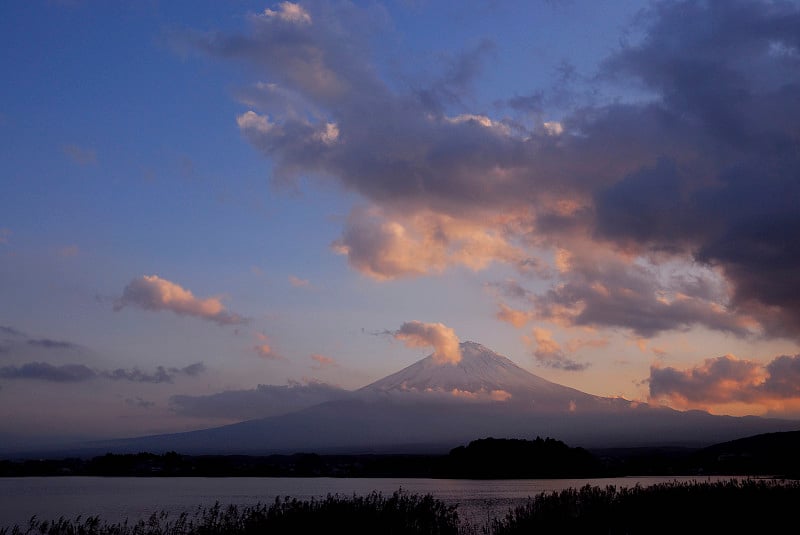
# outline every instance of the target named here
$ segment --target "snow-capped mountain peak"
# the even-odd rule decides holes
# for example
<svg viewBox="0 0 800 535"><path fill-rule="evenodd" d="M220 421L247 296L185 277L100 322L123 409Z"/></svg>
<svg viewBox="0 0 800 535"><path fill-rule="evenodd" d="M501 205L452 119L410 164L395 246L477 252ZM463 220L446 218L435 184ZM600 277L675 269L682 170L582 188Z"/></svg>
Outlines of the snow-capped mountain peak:
<svg viewBox="0 0 800 535"><path fill-rule="evenodd" d="M476 342L467 341L460 344L462 359L457 363L437 363L431 355L399 371L362 388L359 392L366 394L393 393L444 394L460 398L533 403L540 405L565 407L578 401L596 400L596 397L546 380L525 370L509 359L496 353Z"/></svg>

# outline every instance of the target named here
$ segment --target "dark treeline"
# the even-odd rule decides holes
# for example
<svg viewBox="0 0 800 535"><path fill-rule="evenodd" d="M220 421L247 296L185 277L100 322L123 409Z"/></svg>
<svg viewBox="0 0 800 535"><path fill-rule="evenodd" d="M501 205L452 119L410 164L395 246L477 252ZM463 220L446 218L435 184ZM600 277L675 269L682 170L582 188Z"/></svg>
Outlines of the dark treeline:
<svg viewBox="0 0 800 535"><path fill-rule="evenodd" d="M445 455L397 455L375 454L353 455L325 455L310 453L258 456L226 455L185 455L174 452L164 453L108 454L87 459L83 458L8 460L0 461L0 476L56 476L60 475L169 477L186 476L219 477L407 477L487 479L603 477L655 475L772 475L791 478L800 477L800 431L760 435L700 449L678 448L645 448L593 450L572 447L552 438L530 440L486 438L455 448Z"/></svg>
<svg viewBox="0 0 800 535"><path fill-rule="evenodd" d="M459 478L551 478L600 476L605 473L600 460L582 448L572 448L552 438L531 440L486 438L474 441L468 445L455 448L446 455L335 455L304 454L256 456L224 455L189 456L171 452L164 454L143 453L133 454L108 454L87 459L76 458L12 461L0 461L0 476L45 476L68 475L109 476L183 476L224 477L247 476L278 477L406 477Z"/></svg>

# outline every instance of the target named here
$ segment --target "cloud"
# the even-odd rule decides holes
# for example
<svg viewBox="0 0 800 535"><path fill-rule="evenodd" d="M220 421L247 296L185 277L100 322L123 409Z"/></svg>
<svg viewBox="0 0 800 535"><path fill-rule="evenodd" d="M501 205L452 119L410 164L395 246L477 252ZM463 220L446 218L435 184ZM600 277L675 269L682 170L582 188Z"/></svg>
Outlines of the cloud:
<svg viewBox="0 0 800 535"><path fill-rule="evenodd" d="M527 339L528 343L533 347L533 355L540 364L548 367L570 371L581 371L589 367L590 364L578 362L567 357L563 351L559 343L553 339L552 334L549 330L539 327L532 327L532 339Z"/></svg>
<svg viewBox="0 0 800 535"><path fill-rule="evenodd" d="M86 366L78 364L68 364L55 366L44 362L32 362L17 366L8 366L0 368L0 378L9 379L27 379L40 380L61 383L65 383L80 382L96 378L98 373Z"/></svg>
<svg viewBox="0 0 800 535"><path fill-rule="evenodd" d="M316 364L312 367L317 370L325 368L338 366L338 364L334 358L320 354L312 354L310 357Z"/></svg>
<svg viewBox="0 0 800 535"><path fill-rule="evenodd" d="M514 327L521 328L532 318L533 314L528 311L522 311L513 308L501 302L498 305L499 309L496 315L497 319L513 325Z"/></svg>
<svg viewBox="0 0 800 535"><path fill-rule="evenodd" d="M170 383L174 382L175 377L179 375L190 376L196 376L204 372L206 368L202 362L198 362L182 368L166 368L162 366L158 366L154 372L150 373L144 372L136 368L128 370L119 368L114 370L98 372L100 376L115 381L125 381L141 383Z"/></svg>
<svg viewBox="0 0 800 535"><path fill-rule="evenodd" d="M149 276L145 275L131 281L125 288L121 297L115 301L114 309L118 311L127 306L136 306L145 310L169 310L179 315L186 315L208 320L223 325L234 325L246 323L246 319L226 309L219 298L211 297L203 299L195 297L190 291L183 288L179 285L154 275Z"/></svg>
<svg viewBox="0 0 800 535"><path fill-rule="evenodd" d="M139 383L172 383L177 375L195 376L204 371L206 367L201 363L196 363L183 368L166 368L159 365L153 373L144 372L136 368L130 369L98 370L79 364L54 365L44 362L31 362L16 366L7 366L0 368L0 378L9 379L24 379L63 383L74 383L87 381L100 378L115 381L123 381Z"/></svg>
<svg viewBox="0 0 800 535"><path fill-rule="evenodd" d="M17 337L24 337L25 335L20 331L12 327L0 325L0 333L8 336Z"/></svg>
<svg viewBox="0 0 800 535"><path fill-rule="evenodd" d="M450 392L451 395L457 398L476 401L494 401L505 402L512 398L512 394L504 390L499 389L493 390L489 390L482 388L474 392L466 390L454 389Z"/></svg>
<svg viewBox="0 0 800 535"><path fill-rule="evenodd" d="M720 357L707 359L701 365L685 370L668 367L651 366L649 381L650 398L656 400L667 400L677 406L690 407L704 407L709 405L737 403L758 404L769 406L778 406L786 402L800 402L800 355L789 356L785 355L778 356L765 365L755 361L739 359L732 355L725 355Z"/></svg>
<svg viewBox="0 0 800 535"><path fill-rule="evenodd" d="M10 229L6 228L0 228L0 245L5 245L9 243L10 237L12 235L12 231Z"/></svg>
<svg viewBox="0 0 800 535"><path fill-rule="evenodd" d="M286 1L280 3L277 10L273 10L268 8L264 10L263 15L264 16L271 19L278 19L285 22L300 24L311 24L312 20L308 12L303 7L298 4Z"/></svg>
<svg viewBox="0 0 800 535"><path fill-rule="evenodd" d="M63 153L71 159L75 163L82 166L97 164L97 156L95 150L84 148L73 144L70 144L62 146Z"/></svg>
<svg viewBox="0 0 800 535"><path fill-rule="evenodd" d="M402 323L401 328L391 333L395 338L401 340L409 347L426 347L430 346L434 348L433 359L439 364L457 364L462 357L458 338L453 330L441 323L425 323L417 321Z"/></svg>
<svg viewBox="0 0 800 535"><path fill-rule="evenodd" d="M43 338L39 339L28 339L27 344L29 345L47 349L64 349L69 350L78 348L79 346L70 342Z"/></svg>
<svg viewBox="0 0 800 535"><path fill-rule="evenodd" d="M202 418L219 418L235 420L244 420L278 415L296 411L308 407L348 396L350 392L328 384L319 382L310 382L307 384L291 383L287 385L258 385L255 389L245 390L233 390L202 396L176 395L170 398L171 409L178 415Z"/></svg>
<svg viewBox="0 0 800 535"><path fill-rule="evenodd" d="M275 352L267 336L260 333L256 333L256 337L258 340L258 344L254 348L255 352L262 358L268 360L283 360L285 358Z"/></svg>
<svg viewBox="0 0 800 535"><path fill-rule="evenodd" d="M125 401L126 404L133 407L148 409L153 407L156 405L154 402L145 400L138 396L134 398L126 398Z"/></svg>
<svg viewBox="0 0 800 535"><path fill-rule="evenodd" d="M309 280L300 278L293 275L289 275L288 280L292 287L299 288L308 288L311 284Z"/></svg>
<svg viewBox="0 0 800 535"><path fill-rule="evenodd" d="M416 213L409 217L398 213L390 215L374 207L367 209L356 209L350 214L342 237L333 243L333 249L340 254L346 255L351 266L370 277L380 280L385 280L439 273L452 266L464 266L475 271L483 269L495 260L520 265L528 258L523 251L509 242L501 230L488 229L471 221L431 212Z"/></svg>
<svg viewBox="0 0 800 535"><path fill-rule="evenodd" d="M683 278L669 275L669 268L640 260L633 262L594 252L584 253L577 251L569 256L569 270L562 266L561 283L547 291L529 298L539 320L555 322L565 326L626 327L642 338L649 338L668 330L685 330L695 325L701 325L710 329L745 336L756 331L753 319L726 306L727 298L723 283L714 272L697 268L693 277ZM681 273L686 267L678 265L674 270ZM565 262L562 254L560 262Z"/></svg>
<svg viewBox="0 0 800 535"><path fill-rule="evenodd" d="M355 270L380 280L438 274L454 267L482 270L496 262L527 270L531 258L553 258L546 292L537 281L524 290L536 296L527 306L545 319L569 325L625 328L642 337L700 327L741 335L800 336L800 297L795 280L800 263L800 247L792 232L800 226L797 149L800 9L795 3L740 0L732 2L656 2L637 19L636 36L611 53L591 77L593 101L575 100L556 120L544 116L555 101L548 93L508 98L501 117L469 109L469 89L492 45L483 44L454 57L442 77L421 79L409 90L372 64L368 35L357 28L374 30L369 11L347 5L320 3L302 10L282 4L250 19L248 28L236 33L194 33L185 37L198 49L216 57L245 62L264 89L255 89L238 121L243 136L270 161L273 180L287 184L301 177L321 177L359 195L367 206L353 210L335 247ZM688 271L704 269L725 284L726 292L704 295L674 291L675 284L640 263L675 264ZM615 91L620 87L638 89L635 99ZM566 65L562 82L576 78L575 70Z"/></svg>

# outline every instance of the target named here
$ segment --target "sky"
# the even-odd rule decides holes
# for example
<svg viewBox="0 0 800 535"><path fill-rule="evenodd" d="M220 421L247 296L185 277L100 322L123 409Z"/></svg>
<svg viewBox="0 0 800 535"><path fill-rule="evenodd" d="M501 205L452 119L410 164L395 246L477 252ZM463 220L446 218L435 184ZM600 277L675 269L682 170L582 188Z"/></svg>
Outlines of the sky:
<svg viewBox="0 0 800 535"><path fill-rule="evenodd" d="M205 428L273 413L302 399L307 403L366 385L433 353L442 366L458 360L458 341L477 341L543 378L590 393L715 414L800 417L800 3L786 0L665 1L528 0L251 2L246 0L105 2L97 0L10 0L0 10L0 272L0 438L8 443L131 436Z"/></svg>

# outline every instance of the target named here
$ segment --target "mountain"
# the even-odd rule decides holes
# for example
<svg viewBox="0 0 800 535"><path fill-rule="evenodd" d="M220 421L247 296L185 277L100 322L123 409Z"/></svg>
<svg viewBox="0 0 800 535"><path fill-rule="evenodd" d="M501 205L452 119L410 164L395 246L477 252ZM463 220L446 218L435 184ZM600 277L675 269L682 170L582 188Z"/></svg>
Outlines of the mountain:
<svg viewBox="0 0 800 535"><path fill-rule="evenodd" d="M377 398L381 396L399 398L410 395L440 395L469 400L498 401L516 404L523 403L540 409L559 410L569 410L570 406L594 406L607 403L608 399L595 396L548 381L523 369L510 360L475 342L464 342L460 344L462 359L456 364L442 364L437 362L432 355L411 365L406 368L362 388L356 393L368 397Z"/></svg>
<svg viewBox="0 0 800 535"><path fill-rule="evenodd" d="M548 381L524 370L508 359L474 342L463 342L461 346L463 357L457 364L437 363L431 355L406 368L362 388L345 398L326 402L291 413L198 431L98 442L85 452L164 452L173 450L188 454L219 453L255 454L307 452L326 453L445 453L453 447L481 437L518 438L552 437L580 447L618 447L657 445L688 445L700 447L759 433L800 430L800 422L750 417L715 416L701 411L678 411L620 399L595 396Z"/></svg>

